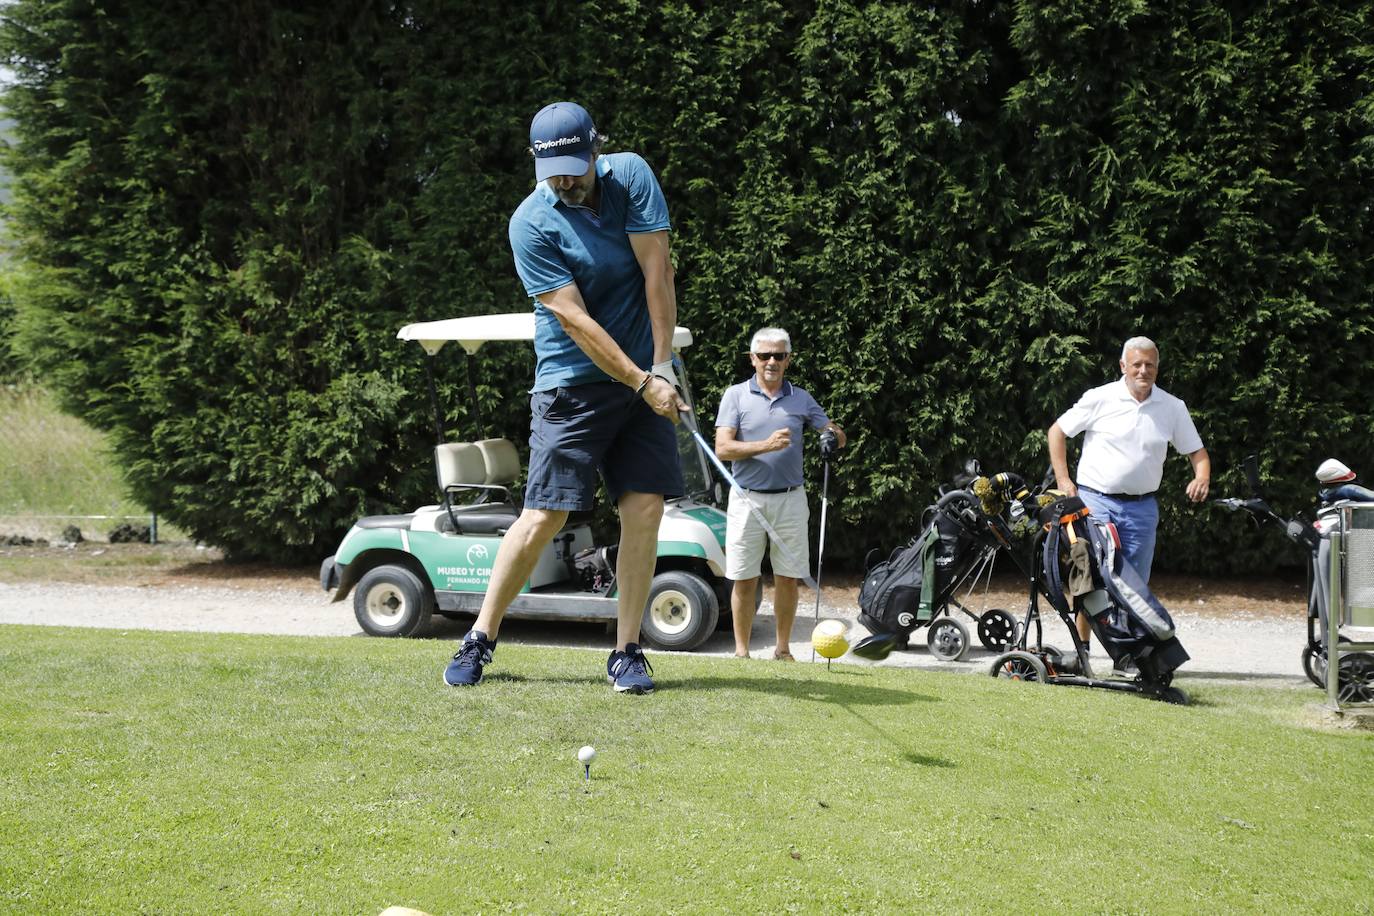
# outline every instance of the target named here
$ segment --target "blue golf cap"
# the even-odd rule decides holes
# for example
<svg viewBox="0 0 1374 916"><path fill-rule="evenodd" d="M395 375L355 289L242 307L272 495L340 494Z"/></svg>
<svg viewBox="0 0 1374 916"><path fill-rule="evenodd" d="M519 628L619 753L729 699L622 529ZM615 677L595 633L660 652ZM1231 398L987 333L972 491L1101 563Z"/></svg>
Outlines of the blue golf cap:
<svg viewBox="0 0 1374 916"><path fill-rule="evenodd" d="M537 182L556 176L580 176L586 173L591 159L596 133L591 117L580 105L570 102L557 102L546 106L533 117L530 130L530 145L534 155Z"/></svg>

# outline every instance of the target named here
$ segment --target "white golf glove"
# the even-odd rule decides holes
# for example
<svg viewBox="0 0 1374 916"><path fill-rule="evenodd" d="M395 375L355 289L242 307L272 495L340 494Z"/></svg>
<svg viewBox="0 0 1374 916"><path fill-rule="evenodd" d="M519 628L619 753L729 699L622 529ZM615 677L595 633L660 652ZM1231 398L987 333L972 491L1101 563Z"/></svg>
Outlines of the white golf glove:
<svg viewBox="0 0 1374 916"><path fill-rule="evenodd" d="M674 369L674 361L670 359L665 361L654 364L650 370L651 374L666 381L673 387L675 391L681 395L684 391Z"/></svg>

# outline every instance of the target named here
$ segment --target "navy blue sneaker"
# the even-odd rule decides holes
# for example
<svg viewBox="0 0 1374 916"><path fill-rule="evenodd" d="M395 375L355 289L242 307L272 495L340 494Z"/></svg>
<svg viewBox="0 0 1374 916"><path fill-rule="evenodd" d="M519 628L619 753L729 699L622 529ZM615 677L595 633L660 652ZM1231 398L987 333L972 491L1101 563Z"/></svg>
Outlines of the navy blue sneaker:
<svg viewBox="0 0 1374 916"><path fill-rule="evenodd" d="M445 684L449 686L476 686L482 678L484 666L490 663L496 642L487 638L485 633L474 630L467 634L460 648L448 665L443 676Z"/></svg>
<svg viewBox="0 0 1374 916"><path fill-rule="evenodd" d="M650 676L652 668L639 645L635 643L629 643L624 651L612 651L607 664L607 678L617 693L629 693L639 695L653 693L654 683Z"/></svg>

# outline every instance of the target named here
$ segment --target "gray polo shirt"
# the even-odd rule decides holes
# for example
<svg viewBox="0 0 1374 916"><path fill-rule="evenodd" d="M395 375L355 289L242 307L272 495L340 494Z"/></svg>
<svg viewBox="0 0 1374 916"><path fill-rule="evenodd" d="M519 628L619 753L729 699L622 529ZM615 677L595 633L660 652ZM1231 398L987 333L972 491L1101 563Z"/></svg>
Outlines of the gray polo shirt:
<svg viewBox="0 0 1374 916"><path fill-rule="evenodd" d="M756 375L729 388L723 396L715 426L735 429L737 440L747 442L765 440L779 429L788 428L792 433L790 448L732 462L732 472L740 486L754 491L798 486L803 483L802 462L802 436L805 426L820 430L831 421L809 393L784 380L778 396L771 399L760 389Z"/></svg>

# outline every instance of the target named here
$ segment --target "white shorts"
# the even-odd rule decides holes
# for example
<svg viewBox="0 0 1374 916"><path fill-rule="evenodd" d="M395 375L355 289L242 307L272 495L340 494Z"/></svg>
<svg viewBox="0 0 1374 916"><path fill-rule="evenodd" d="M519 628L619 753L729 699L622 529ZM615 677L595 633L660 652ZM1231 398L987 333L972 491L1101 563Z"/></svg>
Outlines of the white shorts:
<svg viewBox="0 0 1374 916"><path fill-rule="evenodd" d="M746 580L759 577L765 552L769 553L774 574L801 580L809 575L808 504L804 487L799 487L788 492L775 494L748 492L747 497L761 512L783 541L790 555L775 544L769 547L769 536L759 521L749 509L740 491L732 487L728 503L726 545L726 577L732 580Z"/></svg>

